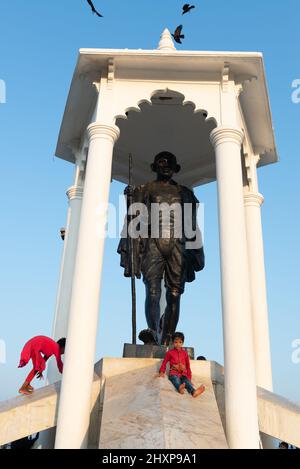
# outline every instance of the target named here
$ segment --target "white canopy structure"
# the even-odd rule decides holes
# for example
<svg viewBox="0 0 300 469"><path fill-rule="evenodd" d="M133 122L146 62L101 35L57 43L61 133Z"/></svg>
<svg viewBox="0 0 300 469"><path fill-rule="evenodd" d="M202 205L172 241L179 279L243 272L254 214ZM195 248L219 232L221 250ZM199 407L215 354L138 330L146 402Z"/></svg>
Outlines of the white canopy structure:
<svg viewBox="0 0 300 469"><path fill-rule="evenodd" d="M165 30L156 50L81 49L71 85L56 149L56 156L76 165L74 186L68 190L69 204L68 222L57 302L54 337L68 337L56 435L56 448L79 448L87 445L100 292L106 216L99 208L108 205L111 179L128 182L127 167L128 153L132 153L134 160L134 184L143 183L151 178L150 165L154 155L163 150L172 151L183 169L178 176L178 182L191 187L217 180L219 209L220 251L224 335L226 435L229 448L259 448L259 434L256 386L272 391L272 382L263 245L260 207L264 200L258 189L257 168L279 161L275 144L262 53L228 52L176 51L169 30ZM84 354L77 354L79 342ZM78 382L78 369L81 377Z"/></svg>

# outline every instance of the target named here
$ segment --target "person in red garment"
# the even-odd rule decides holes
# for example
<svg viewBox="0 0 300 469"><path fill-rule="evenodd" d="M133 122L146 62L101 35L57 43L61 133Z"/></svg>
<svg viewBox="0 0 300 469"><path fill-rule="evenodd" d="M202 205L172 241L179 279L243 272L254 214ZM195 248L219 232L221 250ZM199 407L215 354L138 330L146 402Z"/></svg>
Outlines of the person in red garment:
<svg viewBox="0 0 300 469"><path fill-rule="evenodd" d="M165 377L166 368L168 361L170 364L169 379L180 394L184 394L185 389L195 398L197 397L205 391L205 386L202 385L196 389L193 386L191 382L192 376L189 357L185 349L183 349L184 338L184 334L176 331L172 338L173 346L174 348L167 352L159 371L159 377Z"/></svg>
<svg viewBox="0 0 300 469"><path fill-rule="evenodd" d="M54 355L56 359L58 369L61 374L63 371L63 363L60 356L64 354L65 350L66 338L61 338L56 342L50 338L45 336L36 336L28 341L23 348L21 354L20 361L18 368L25 367L31 358L34 367L19 390L19 393L29 395L35 390L30 384L36 375L39 379L43 379L43 372L46 367L46 363L49 358Z"/></svg>

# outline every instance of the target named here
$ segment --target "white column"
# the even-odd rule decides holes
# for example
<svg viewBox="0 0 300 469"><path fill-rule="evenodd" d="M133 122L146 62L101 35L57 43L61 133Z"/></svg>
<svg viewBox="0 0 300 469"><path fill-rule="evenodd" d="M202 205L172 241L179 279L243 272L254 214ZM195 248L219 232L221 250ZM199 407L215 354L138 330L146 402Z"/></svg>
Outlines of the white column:
<svg viewBox="0 0 300 469"><path fill-rule="evenodd" d="M70 307L73 279L77 246L79 229L80 217L83 193L83 188L80 186L72 186L67 192L69 203L67 228L64 243L65 244L64 249L61 272L57 297L54 323L52 336L54 340L58 340L59 338L66 337L67 333L68 321ZM61 376L57 369L56 361L52 360L49 363L47 378L48 377L49 384L61 379Z"/></svg>
<svg viewBox="0 0 300 469"><path fill-rule="evenodd" d="M218 191L220 242L222 294L224 342L226 430L227 439L230 449L259 449L259 437L254 350L251 311L250 287L245 220L243 197L243 185L241 159L241 146L243 139L243 134L241 130L225 126L220 126L211 133L211 141L215 149Z"/></svg>
<svg viewBox="0 0 300 469"><path fill-rule="evenodd" d="M114 125L108 125L96 122L87 127L90 141L87 163L85 184L82 204L78 243L71 302L64 368L59 407L55 449L62 449L70 448L77 449L87 447L88 434L90 415L91 395L95 355L97 326L100 295L100 287L104 246L106 215L102 207L108 207L111 176L112 157L114 144L119 135L119 129Z"/></svg>
<svg viewBox="0 0 300 469"><path fill-rule="evenodd" d="M63 253L62 257L56 304L52 333L52 337L56 340L67 335L68 318L69 314L76 253L83 190L82 186L76 185L81 180L79 176L80 169L77 165L75 183L67 192L68 202L68 209L66 225L66 230ZM53 449L54 445L56 428L51 428L40 433L40 437L33 447L36 449ZM62 376L58 371L56 361L52 358L49 362L47 370L47 385L61 380Z"/></svg>
<svg viewBox="0 0 300 469"><path fill-rule="evenodd" d="M244 196L248 251L251 290L252 316L254 338L256 377L257 385L272 392L273 390L272 371L269 328L267 295L264 256L263 238L261 216L261 207L264 201L263 196L257 192L249 191ZM275 440L269 436L261 433L261 440L264 449L275 449Z"/></svg>
<svg viewBox="0 0 300 469"><path fill-rule="evenodd" d="M268 311L266 285L263 239L261 217L261 206L265 200L260 193L249 192L244 195L247 236L249 264L251 290L252 308L252 314L254 337L256 368L256 375L257 385L271 391L273 390L269 330Z"/></svg>

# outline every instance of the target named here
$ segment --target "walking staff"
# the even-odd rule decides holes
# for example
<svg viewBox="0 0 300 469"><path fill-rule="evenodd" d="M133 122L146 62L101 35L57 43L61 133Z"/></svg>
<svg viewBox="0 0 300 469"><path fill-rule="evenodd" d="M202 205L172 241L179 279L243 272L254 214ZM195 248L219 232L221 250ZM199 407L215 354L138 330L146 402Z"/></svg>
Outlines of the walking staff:
<svg viewBox="0 0 300 469"><path fill-rule="evenodd" d="M132 305L132 344L136 344L136 296L135 275L135 271L133 238L129 235L128 228L127 224L127 234L129 237L130 260L131 280ZM132 154L129 154L129 182L127 194L127 221L129 218L129 208L133 202L133 190L134 190L132 182Z"/></svg>

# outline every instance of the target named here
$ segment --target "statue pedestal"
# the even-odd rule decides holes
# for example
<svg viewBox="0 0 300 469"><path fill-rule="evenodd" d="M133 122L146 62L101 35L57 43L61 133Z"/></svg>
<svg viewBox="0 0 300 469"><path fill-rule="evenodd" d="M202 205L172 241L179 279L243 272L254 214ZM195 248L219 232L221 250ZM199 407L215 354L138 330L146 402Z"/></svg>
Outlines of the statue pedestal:
<svg viewBox="0 0 300 469"><path fill-rule="evenodd" d="M123 353L123 358L154 358L163 359L165 356L168 349L167 347L158 345L144 345L124 344ZM194 348L190 347L184 347L188 354L190 359L194 360Z"/></svg>

